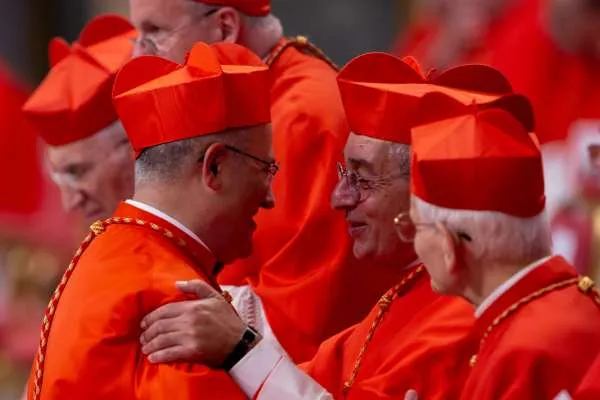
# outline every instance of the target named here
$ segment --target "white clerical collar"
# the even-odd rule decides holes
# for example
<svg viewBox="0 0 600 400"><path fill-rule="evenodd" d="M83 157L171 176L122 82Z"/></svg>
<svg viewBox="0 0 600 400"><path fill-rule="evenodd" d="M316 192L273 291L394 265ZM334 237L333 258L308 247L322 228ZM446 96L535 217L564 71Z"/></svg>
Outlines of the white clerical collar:
<svg viewBox="0 0 600 400"><path fill-rule="evenodd" d="M485 299L480 304L475 311L475 317L478 318L501 296L510 289L531 272L542 265L552 257L549 256L536 261L514 274L506 281L498 287Z"/></svg>
<svg viewBox="0 0 600 400"><path fill-rule="evenodd" d="M182 231L192 238L201 245L205 248L212 254L212 253L206 244L192 231L180 222L168 215L152 206L146 204L132 199L127 199L125 203L151 214L164 220L168 222Z"/></svg>

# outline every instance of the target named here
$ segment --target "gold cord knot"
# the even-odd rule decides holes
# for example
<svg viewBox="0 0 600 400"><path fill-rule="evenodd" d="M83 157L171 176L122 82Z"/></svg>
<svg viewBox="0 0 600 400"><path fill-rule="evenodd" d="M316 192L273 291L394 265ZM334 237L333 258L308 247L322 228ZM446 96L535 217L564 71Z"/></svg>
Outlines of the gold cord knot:
<svg viewBox="0 0 600 400"><path fill-rule="evenodd" d="M469 364L472 369L477 363L477 360L478 358L476 353L475 355L473 355L470 359Z"/></svg>
<svg viewBox="0 0 600 400"><path fill-rule="evenodd" d="M590 278L586 276L582 276L579 280L578 285L578 289L584 293L588 293L594 286L594 281Z"/></svg>
<svg viewBox="0 0 600 400"><path fill-rule="evenodd" d="M381 310L387 310L390 306L393 300L393 297L387 294L383 296L382 296L378 302L378 305Z"/></svg>
<svg viewBox="0 0 600 400"><path fill-rule="evenodd" d="M299 35L295 37L295 40L298 44L303 45L307 45L309 42L307 37L302 35Z"/></svg>
<svg viewBox="0 0 600 400"><path fill-rule="evenodd" d="M95 222L90 226L90 230L94 233L95 236L99 236L101 234L105 231L105 227L103 221L99 220Z"/></svg>

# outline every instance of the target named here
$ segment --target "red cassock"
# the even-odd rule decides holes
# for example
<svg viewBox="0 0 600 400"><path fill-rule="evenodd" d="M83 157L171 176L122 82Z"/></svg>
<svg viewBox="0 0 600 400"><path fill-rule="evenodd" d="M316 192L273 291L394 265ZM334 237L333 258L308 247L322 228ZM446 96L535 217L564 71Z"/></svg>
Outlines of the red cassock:
<svg viewBox="0 0 600 400"><path fill-rule="evenodd" d="M330 197L337 182L336 162L343 162L343 149L349 132L336 81L336 70L321 59L305 54L292 45L283 48L286 42L282 40L267 59L274 78L274 83L271 93L271 108L274 150L281 167L273 185L276 202L275 209L260 211L256 218L258 228L254 236L254 251L251 257L227 266L218 278L223 285L245 285L245 277L263 303L268 320L277 338L291 357L298 362L310 359L323 341L364 318L377 300L400 276L398 268L389 268L356 261L352 254L351 239L348 235L343 213L331 210ZM349 294L353 287L361 287L360 293ZM380 273L374 274L371 268L378 268Z"/></svg>
<svg viewBox="0 0 600 400"><path fill-rule="evenodd" d="M141 352L139 338L141 333L140 322L144 316L162 305L186 299L176 289L174 282L179 280L200 279L208 282L218 290L218 286L210 275L215 261L206 248L176 227L162 219L127 204L121 204L111 222L93 230L97 233L75 266L63 290L49 332L43 367L41 399L182 399L241 399L246 398L226 372L195 364L175 364L151 365ZM33 366L27 398L34 398L38 361Z"/></svg>
<svg viewBox="0 0 600 400"><path fill-rule="evenodd" d="M474 322L473 307L461 299L440 296L432 291L427 273L420 267L407 272L398 285L386 294L365 320L323 343L314 359L301 367L336 398L364 400L373 399L403 399L407 390L414 388L422 399L457 399L470 369L468 360L478 345L471 333ZM366 340L370 332L374 332L371 341ZM362 359L358 355L366 348ZM383 315L382 309L388 309Z"/></svg>
<svg viewBox="0 0 600 400"><path fill-rule="evenodd" d="M476 328L482 340L477 357L472 359L475 363L462 396L464 400L481 399L508 399L512 400L551 399L564 389L573 393L600 350L600 300L596 292L589 287L590 280L578 278L574 268L561 257L552 257L533 270L504 293L486 309L476 322Z"/></svg>

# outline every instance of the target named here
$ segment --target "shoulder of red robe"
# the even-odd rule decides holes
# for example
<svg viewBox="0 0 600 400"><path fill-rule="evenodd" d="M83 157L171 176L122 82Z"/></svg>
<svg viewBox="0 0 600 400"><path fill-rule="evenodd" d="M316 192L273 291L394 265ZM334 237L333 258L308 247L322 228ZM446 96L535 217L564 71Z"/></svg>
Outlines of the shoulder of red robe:
<svg viewBox="0 0 600 400"><path fill-rule="evenodd" d="M431 93L424 96L417 109L415 126L412 131L412 167L411 188L413 195L433 205L458 210L493 211L523 218L537 216L545 207L543 168L539 145L532 131L534 118L531 103L523 96L515 94L501 97L492 103L466 105L443 93Z"/></svg>
<svg viewBox="0 0 600 400"><path fill-rule="evenodd" d="M270 0L194 0L197 2L202 3L207 5L220 6L227 6L235 8L241 12L249 16L264 16L268 15L271 11L271 4Z"/></svg>
<svg viewBox="0 0 600 400"><path fill-rule="evenodd" d="M399 58L388 53L374 52L361 55L351 60L338 74L338 84L350 129L355 133L401 144L410 144L410 130L419 100L424 95L433 91L441 91L466 104L473 102L484 103L495 101L503 95L513 93L513 89L506 78L497 70L484 65L465 65L450 69L434 77L426 76L416 60L411 57Z"/></svg>
<svg viewBox="0 0 600 400"><path fill-rule="evenodd" d="M181 65L156 56L144 56L131 60L118 72L113 89L113 102L138 158L144 149L162 144L216 133L229 129L262 125L270 123L270 98L271 76L267 67L254 53L244 47L233 44L208 45L201 42L194 45L185 62Z"/></svg>
<svg viewBox="0 0 600 400"><path fill-rule="evenodd" d="M134 27L125 19L116 15L102 15L90 21L82 31L78 40L71 45L61 38L53 38L49 44L48 55L51 68L46 77L30 97L23 107L25 117L48 144L55 146L63 145L86 138L105 128L118 119L112 105L111 96L112 85L117 71L132 55L132 40L137 35Z"/></svg>

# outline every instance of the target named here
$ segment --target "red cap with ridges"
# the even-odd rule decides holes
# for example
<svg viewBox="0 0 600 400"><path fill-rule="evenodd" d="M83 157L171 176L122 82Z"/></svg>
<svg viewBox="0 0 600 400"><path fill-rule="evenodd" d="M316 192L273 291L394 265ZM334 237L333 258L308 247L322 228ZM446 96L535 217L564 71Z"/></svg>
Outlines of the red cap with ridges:
<svg viewBox="0 0 600 400"><path fill-rule="evenodd" d="M416 60L410 56L402 59L389 54L376 52L359 56L349 62L340 72L337 80L350 128L355 133L397 143L410 144L410 129L413 125L415 112L420 99L427 93L438 91L454 97L464 104L477 103L488 103L496 100L502 95L512 93L512 88L504 76L493 68L481 65L466 65L451 69L432 79L426 78Z"/></svg>
<svg viewBox="0 0 600 400"><path fill-rule="evenodd" d="M49 59L51 68L45 79L34 92L23 107L23 111L27 120L32 124L43 139L50 145L58 146L84 139L105 128L117 120L111 97L112 86L117 70L130 58L132 51L131 39L136 36L136 32L131 24L125 19L116 15L104 15L91 20L81 33L79 41L70 46L62 38L54 38L49 45Z"/></svg>
<svg viewBox="0 0 600 400"><path fill-rule="evenodd" d="M522 96L513 95L485 105L465 105L448 96L438 93L432 93L424 96L419 106L417 120L421 124L412 129L412 151L411 188L413 195L429 203L440 207L459 210L494 211L518 217L532 217L544 210L545 204L543 169L539 146L527 126L533 122L532 108L528 100Z"/></svg>
<svg viewBox="0 0 600 400"><path fill-rule="evenodd" d="M114 105L138 157L145 148L176 141L217 133L228 129L262 125L270 123L270 98L271 76L269 70L254 53L244 47L233 44L217 44L212 46L199 42L193 48L184 64L180 65L159 57L145 56L131 60L118 73L113 90Z"/></svg>
<svg viewBox="0 0 600 400"><path fill-rule="evenodd" d="M218 6L227 6L235 8L241 12L249 16L264 16L268 15L271 11L271 4L270 0L194 0L197 2L202 3L207 5Z"/></svg>

